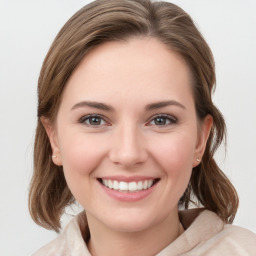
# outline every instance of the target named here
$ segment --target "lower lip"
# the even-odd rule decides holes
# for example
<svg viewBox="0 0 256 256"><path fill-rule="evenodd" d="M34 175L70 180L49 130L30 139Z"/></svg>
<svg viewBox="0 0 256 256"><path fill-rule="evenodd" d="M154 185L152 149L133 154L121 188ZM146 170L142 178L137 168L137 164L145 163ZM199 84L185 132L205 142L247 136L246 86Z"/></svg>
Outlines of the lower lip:
<svg viewBox="0 0 256 256"><path fill-rule="evenodd" d="M108 188L102 184L100 183L101 186L106 193L111 197L117 200L122 201L130 201L132 202L141 200L145 198L151 194L155 188L157 184L155 184L151 187L145 190L141 190L136 192L122 192L112 189Z"/></svg>

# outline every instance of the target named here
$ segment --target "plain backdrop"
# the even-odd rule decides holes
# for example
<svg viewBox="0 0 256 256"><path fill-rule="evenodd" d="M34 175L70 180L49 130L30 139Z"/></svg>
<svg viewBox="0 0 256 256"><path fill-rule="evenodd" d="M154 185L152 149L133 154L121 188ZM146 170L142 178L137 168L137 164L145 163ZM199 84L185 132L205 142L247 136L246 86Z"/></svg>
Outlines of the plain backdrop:
<svg viewBox="0 0 256 256"><path fill-rule="evenodd" d="M90 1L74 0L0 0L0 161L0 255L7 256L27 256L56 236L55 232L45 230L34 224L29 215L27 203L29 181L32 174L32 159L34 131L36 122L36 110L37 104L36 93L37 81L41 65L49 47L56 34L69 17ZM228 143L226 159L224 155L224 150L220 150L217 157L219 163L236 187L240 197L240 207L234 223L256 232L256 170L255 166L256 152L255 148L256 140L256 18L256 0L176 0L172 2L178 4L191 15L208 42L215 56L217 75L217 88L214 100L226 119L228 131ZM68 217L63 220L65 225Z"/></svg>

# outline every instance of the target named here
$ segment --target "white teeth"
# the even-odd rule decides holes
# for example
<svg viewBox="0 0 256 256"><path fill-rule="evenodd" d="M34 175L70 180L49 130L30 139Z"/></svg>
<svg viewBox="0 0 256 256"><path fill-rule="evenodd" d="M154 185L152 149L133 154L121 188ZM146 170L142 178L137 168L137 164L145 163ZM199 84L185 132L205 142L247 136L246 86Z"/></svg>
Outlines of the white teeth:
<svg viewBox="0 0 256 256"><path fill-rule="evenodd" d="M128 183L126 182L120 182L119 185L119 189L123 191L128 190Z"/></svg>
<svg viewBox="0 0 256 256"><path fill-rule="evenodd" d="M138 190L142 190L143 189L143 185L142 181L139 181L137 184L137 188Z"/></svg>
<svg viewBox="0 0 256 256"><path fill-rule="evenodd" d="M119 183L115 180L114 179L113 185L113 189L118 190L119 188Z"/></svg>
<svg viewBox="0 0 256 256"><path fill-rule="evenodd" d="M143 189L147 189L148 187L148 183L146 179L143 184Z"/></svg>
<svg viewBox="0 0 256 256"><path fill-rule="evenodd" d="M153 180L149 180L148 183L147 189L148 188L150 188L152 186L153 182Z"/></svg>
<svg viewBox="0 0 256 256"><path fill-rule="evenodd" d="M130 182L125 182L123 181L119 182L115 180L102 179L102 184L107 187L114 190L121 191L129 191L133 192L143 190L150 188L153 184L153 179L142 181L134 182L136 181Z"/></svg>
<svg viewBox="0 0 256 256"><path fill-rule="evenodd" d="M137 190L137 186L136 182L130 182L129 185L129 191L136 191Z"/></svg>
<svg viewBox="0 0 256 256"><path fill-rule="evenodd" d="M111 190L113 188L113 184L111 180L106 181L108 182L108 186Z"/></svg>

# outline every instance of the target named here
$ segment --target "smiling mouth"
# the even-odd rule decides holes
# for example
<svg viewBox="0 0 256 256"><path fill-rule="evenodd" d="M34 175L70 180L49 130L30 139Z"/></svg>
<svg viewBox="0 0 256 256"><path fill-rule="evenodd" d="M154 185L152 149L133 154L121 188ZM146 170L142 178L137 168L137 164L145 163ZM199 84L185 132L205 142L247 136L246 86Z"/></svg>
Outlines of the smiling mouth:
<svg viewBox="0 0 256 256"><path fill-rule="evenodd" d="M104 186L110 189L121 192L138 192L144 190L146 190L154 186L160 179L151 179L140 181L134 181L130 182L120 181L108 179L103 179L99 178L98 181Z"/></svg>

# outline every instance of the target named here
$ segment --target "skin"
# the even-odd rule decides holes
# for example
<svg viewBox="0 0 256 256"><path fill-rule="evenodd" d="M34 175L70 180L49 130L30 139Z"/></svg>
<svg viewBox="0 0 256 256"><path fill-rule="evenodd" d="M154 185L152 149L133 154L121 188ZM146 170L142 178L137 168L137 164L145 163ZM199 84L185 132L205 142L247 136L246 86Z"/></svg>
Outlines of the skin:
<svg viewBox="0 0 256 256"><path fill-rule="evenodd" d="M53 160L56 165L62 165L67 183L76 200L85 208L91 233L91 237L88 247L93 255L114 255L117 251L119 255L154 255L178 237L182 233L178 216L178 202L185 190L190 179L192 168L199 164L196 159L202 157L212 124L212 116L207 116L204 120L199 122L196 114L194 101L192 93L192 82L190 70L182 58L155 38L131 38L126 41L105 43L92 50L82 61L74 71L66 85L56 121L53 125L47 119L42 118L52 146L53 154L57 156ZM111 197L106 193L98 178L113 176L133 178L139 176L156 178L160 180L154 185L153 190L148 196L137 201L121 201ZM95 102L107 105L111 109L99 109L103 105L88 104L88 102ZM168 102L168 104L156 105L151 105L160 102ZM89 115L98 115L94 121Z"/></svg>

